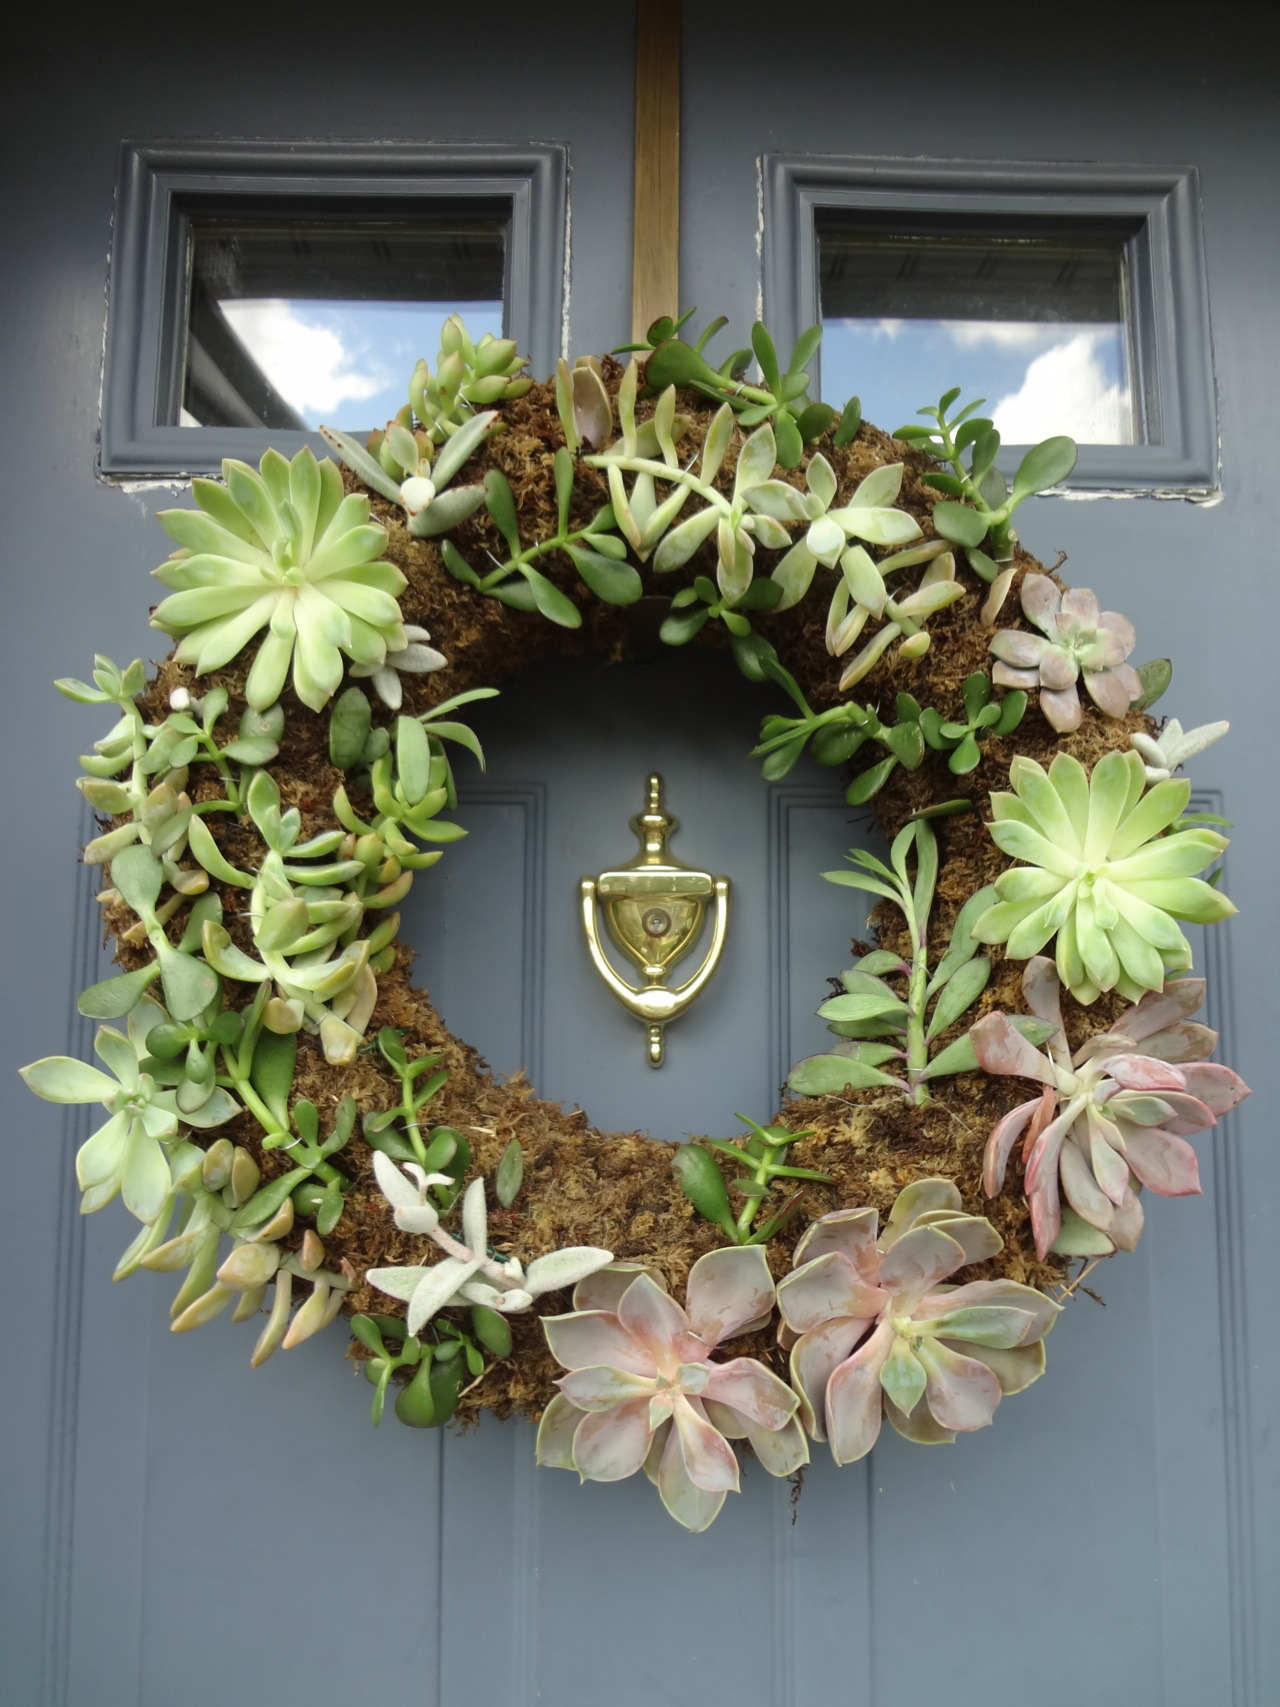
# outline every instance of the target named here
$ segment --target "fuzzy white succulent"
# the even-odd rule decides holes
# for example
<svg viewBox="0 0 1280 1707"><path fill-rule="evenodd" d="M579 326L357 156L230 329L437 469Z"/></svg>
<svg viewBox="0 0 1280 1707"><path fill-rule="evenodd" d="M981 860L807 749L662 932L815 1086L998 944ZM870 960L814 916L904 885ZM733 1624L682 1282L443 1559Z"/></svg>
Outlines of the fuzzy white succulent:
<svg viewBox="0 0 1280 1707"><path fill-rule="evenodd" d="M392 1207L395 1223L401 1230L430 1237L446 1255L436 1264L368 1270L365 1278L380 1291L407 1304L407 1332L416 1336L439 1310L453 1306L479 1304L504 1314L526 1311L539 1295L574 1285L613 1262L613 1253L594 1247L570 1247L533 1259L526 1270L517 1257L501 1258L489 1255L484 1180L476 1179L467 1187L462 1206L463 1235L460 1241L440 1228L438 1212L427 1196L431 1185L451 1183L446 1175L429 1174L416 1164L407 1164L403 1173L387 1155L376 1151L373 1160L379 1186Z"/></svg>
<svg viewBox="0 0 1280 1707"><path fill-rule="evenodd" d="M1130 735L1130 743L1143 759L1147 781L1154 783L1168 779L1176 770L1225 735L1231 726L1225 719L1184 731L1178 719L1169 719L1156 737L1138 731Z"/></svg>

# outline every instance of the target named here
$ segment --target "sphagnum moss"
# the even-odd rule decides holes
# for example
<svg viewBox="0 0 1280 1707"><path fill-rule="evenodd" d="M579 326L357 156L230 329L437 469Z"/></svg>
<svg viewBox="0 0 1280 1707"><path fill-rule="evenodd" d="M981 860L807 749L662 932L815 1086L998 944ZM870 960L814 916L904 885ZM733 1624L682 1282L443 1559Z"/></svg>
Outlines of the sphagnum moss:
<svg viewBox="0 0 1280 1707"><path fill-rule="evenodd" d="M990 1161L991 1138L1017 1119L1030 1016L1019 1015L1021 960L1055 935L1066 984L1051 1050L1068 1100L1073 1061L1096 1056L1126 1101L1098 1179L1119 1191L1125 1135L1149 1170L1143 1124L1211 1125L1194 1071L1168 1068L1144 1103L1132 1066L1113 1062L1130 999L1186 957L1156 913L1187 892L1205 917L1229 908L1186 864L1220 850L1216 827L1183 822L1186 784L1166 776L1221 730L1163 744L1144 707L1156 674L1127 674L1131 631L1064 587L1019 544L1013 511L1070 469L1069 440L1034 447L1007 488L993 473L999 437L949 392L921 428L895 439L806 395L816 328L783 366L762 326L751 335L761 383L704 353L718 323L691 342L662 320L641 349L649 374L603 357L535 385L505 340L472 341L452 321L435 371L419 363L405 410L365 445L331 434L348 467L268 456L257 473L237 464L165 521L183 549L160 573L174 590L155 615L181 642L154 677L98 659L92 683L60 683L72 699L117 707L119 721L84 761L84 794L110 819L87 856L110 870L102 910L122 971L83 996L84 1011L131 1027L101 1034L119 1082L54 1057L29 1069L34 1090L60 1101L102 1091L125 1140L97 1138L80 1162L89 1210L120 1190L144 1224L120 1268L188 1269L174 1302L175 1328L266 1311L254 1363L350 1314L374 1388L375 1421L398 1381L398 1417L419 1427L478 1416L574 1411L572 1430L548 1424L547 1459L614 1473L632 1401L624 1374L607 1439L577 1374L596 1328L542 1331L570 1306L614 1321L609 1344L683 1431L679 1463L650 1465L678 1519L699 1528L735 1478L729 1439L796 1432L789 1403L757 1416L785 1387L792 1339L838 1331L804 1315L796 1288L829 1231L920 1208L902 1243L932 1255L941 1297L958 1269L974 1310L952 1311L909 1285L891 1238L841 1244L848 1304L867 1320L817 1386L810 1339L799 1394L814 1429L822 1406L846 1459L869 1442L869 1393L910 1438L932 1439L988 1421L996 1399L1037 1375L1050 1305L1021 1306L1064 1281L1069 1251ZM635 631L625 605L667 606L663 640L730 650L745 675L784 688L803 715L766 726L765 757L813 738L818 757L837 766L870 738L886 756L847 767L893 846L888 867L858 855L856 881L876 895L873 942L827 1003L840 1040L817 1081L742 1139L684 1149L692 1168L640 1133L601 1133L517 1080L498 1080L413 985L395 910L414 877L459 835L451 754L479 747L458 710L548 653L626 658ZM1100 704L987 711L993 654L1060 695L1068 657ZM720 1308L735 1360L665 1372L685 1286L695 1316ZM1099 818L1074 830L1087 872L1068 871L1005 787L1057 789L1062 811ZM731 1309L727 1261L755 1264L770 1299L754 1316ZM1115 879L1143 903L1144 952L1110 919L1105 885ZM776 1282L796 1293L779 1345L770 1301ZM1049 892L1051 876L1076 906L1064 935ZM993 632L1019 605L1039 627ZM1020 905L1041 907L1032 946ZM452 1269L419 1266L437 1244Z"/></svg>

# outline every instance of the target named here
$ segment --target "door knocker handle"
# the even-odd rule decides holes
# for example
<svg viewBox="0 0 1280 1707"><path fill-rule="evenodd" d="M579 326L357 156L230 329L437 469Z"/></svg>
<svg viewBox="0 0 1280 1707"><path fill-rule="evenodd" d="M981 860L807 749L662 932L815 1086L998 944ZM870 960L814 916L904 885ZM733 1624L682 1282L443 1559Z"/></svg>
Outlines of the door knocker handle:
<svg viewBox="0 0 1280 1707"><path fill-rule="evenodd" d="M708 984L720 960L728 927L730 880L686 867L672 857L667 844L680 824L663 808L663 778L654 772L647 777L645 811L631 819L631 827L641 841L641 850L629 865L580 880L583 927L593 963L613 995L647 1027L649 1064L656 1069L664 1062L664 1027L684 1013ZM673 967L696 945L707 911L715 904L710 947L696 973L674 988L667 981ZM619 974L604 953L599 930L599 909L603 910L609 937L639 971L644 983L637 989Z"/></svg>

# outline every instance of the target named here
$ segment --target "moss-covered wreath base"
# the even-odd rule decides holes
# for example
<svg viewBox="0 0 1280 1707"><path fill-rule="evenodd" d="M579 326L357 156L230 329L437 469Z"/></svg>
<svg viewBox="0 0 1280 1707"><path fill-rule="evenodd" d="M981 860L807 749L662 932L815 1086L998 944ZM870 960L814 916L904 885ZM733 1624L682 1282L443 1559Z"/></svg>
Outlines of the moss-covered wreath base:
<svg viewBox="0 0 1280 1707"><path fill-rule="evenodd" d="M647 1264L679 1300L695 1261L725 1245L723 1230L698 1213L672 1167L672 1147L638 1132L607 1132L537 1096L535 1086L495 1077L474 1049L452 1035L413 978L410 951L397 945L353 1061L333 1065L310 1029L301 1030L290 1102L311 1101L326 1132L346 1097L357 1105L356 1133L336 1160L349 1183L337 1221L319 1238L301 1215L277 1243L302 1263L346 1278L343 1314L403 1314L365 1275L436 1259L435 1245L398 1227L376 1178L360 1121L396 1105L401 1086L374 1040L382 1028L396 1028L409 1059L433 1053L448 1074L430 1101L429 1122L465 1134L473 1154L469 1177L493 1180L514 1139L523 1158L523 1180L510 1203L487 1202L490 1253L529 1261L568 1246L599 1246L620 1261ZM819 1216L857 1207L889 1212L902 1189L920 1179L953 1180L967 1214L988 1218L1003 1248L962 1272L963 1282L1003 1278L1061 1296L1071 1259L1037 1247L1027 1202L1015 1173L994 1197L983 1191L983 1157L993 1128L1030 1094L1025 1081L1001 1072L968 1071L936 1079L920 1104L884 1086L782 1100L776 1122L808 1133L788 1149L787 1162L827 1177L806 1186L800 1211L764 1247L774 1280L787 1276L798 1240ZM345 469L344 490L365 495L387 536L385 558L406 580L398 601L403 623L426 629L446 666L400 677L403 716L418 717L468 689L496 687L547 653L592 654L621 662L677 589L719 572L714 532L673 576L629 554L644 583L640 601L621 609L592 597L562 551L540 558L539 570L581 609L581 627L570 629L482 594L450 572L446 551L480 567L510 556L490 503L436 537L414 537L404 508ZM870 803L887 838L928 808L963 797L971 809L932 819L940 853L937 895L929 922L929 964L941 958L961 906L1011 867L989 833L991 793L1007 788L1015 756L1048 766L1065 752L1091 772L1107 754L1129 752L1132 735L1155 737L1159 728L1142 709L1107 716L1086 698L1078 727L1062 733L1041 715L1033 692L1025 718L1008 736L987 731L976 768L958 777L945 750L928 749L915 769L898 764ZM963 723L962 684L990 667L994 621L979 618L992 590L957 551L961 596L928 617L928 651L910 658L892 646L858 687L841 694L824 599L802 599L787 611L753 610L750 621L817 714L855 697L888 718L899 694ZM502 401L497 425L452 480L457 488L483 486L497 469L511 489L521 541L553 537L558 523L557 454L566 446L565 375ZM283 688L280 750L268 767L285 807L299 809L302 841L340 828L333 801L343 785L359 818L375 816L367 772L337 769L331 758L329 719ZM511 1352L487 1361L459 1398L455 1416L468 1424L483 1411L541 1419L564 1372L549 1348L541 1320L574 1308L567 1291L544 1293L531 1309L509 1315ZM936 464L924 451L864 424L843 443L833 423L809 444L795 469L775 468L772 477L804 493L806 467L820 452L835 475L835 512L877 468L906 465L895 507L918 524L921 544L935 540ZM254 648L203 674L169 656L138 700L147 723L161 725L172 707L225 687L227 731L243 714ZM935 1044L944 1046L988 1013L1020 1013L1025 964L994 944L990 980L974 1005ZM245 815L210 812L204 821L229 867L254 873L267 850ZM288 1147L264 1146L262 1123L246 1110L197 1143L228 1137L253 1157L265 1183L294 1163ZM1105 1032L1130 1003L1114 989L1083 1006L1063 992L1064 1027L1072 1049ZM103 914L122 969L143 968L153 959L133 908L109 888ZM609 478L575 445L569 527L584 529L611 499ZM1011 539L1002 624L1034 632L1018 611L1028 574L1059 579ZM681 386L682 448L702 445L722 410L718 398ZM737 1336L728 1349L788 1379L788 1361L773 1325ZM246 888L214 880L231 944L253 954ZM881 901L872 916L878 942L853 944L855 956L876 947L910 956L901 912ZM728 496L751 424L735 423L713 486ZM220 796L225 782L212 765L193 763L186 790L196 806ZM626 370L608 358L594 366L613 409ZM712 620L690 642L692 668L700 649L730 644L723 625ZM767 577L785 553L762 543L755 552L754 577ZM760 1211L763 1220L789 1195L784 1180L772 1185ZM179 905L165 925L171 943L181 940L187 910ZM659 406L656 395L640 396L635 419L642 426ZM847 943L831 943L831 973L847 965ZM229 984L227 1000L241 1008L253 990ZM461 1212L454 1206L441 1225L457 1237ZM371 695L375 724L394 719ZM352 1356L367 1359L369 1344L352 1341Z"/></svg>

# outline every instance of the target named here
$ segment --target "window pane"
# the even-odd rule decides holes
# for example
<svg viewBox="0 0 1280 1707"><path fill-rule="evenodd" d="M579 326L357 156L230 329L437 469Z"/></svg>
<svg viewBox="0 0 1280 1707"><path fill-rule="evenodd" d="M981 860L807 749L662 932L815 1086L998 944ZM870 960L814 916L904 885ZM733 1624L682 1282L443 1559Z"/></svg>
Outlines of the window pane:
<svg viewBox="0 0 1280 1707"><path fill-rule="evenodd" d="M831 219L819 227L823 394L834 405L858 394L865 417L888 430L917 419L916 411L958 384L967 400L981 397L1006 443L1028 443L1059 432L1085 443L1134 443L1142 436L1133 399L1124 234L927 228L895 231Z"/></svg>
<svg viewBox="0 0 1280 1707"><path fill-rule="evenodd" d="M434 365L442 324L452 312L462 313L473 336L502 332L506 227L499 219L445 220L419 224L306 218L260 221L208 218L191 221L189 240L189 298L179 421L184 426L262 426L296 430L325 424L359 432L382 424L406 404L408 375L421 355Z"/></svg>

